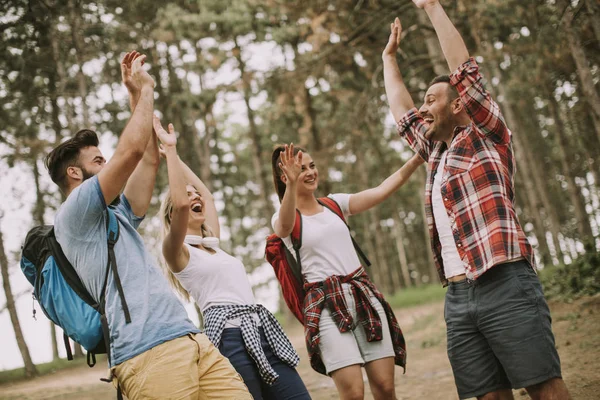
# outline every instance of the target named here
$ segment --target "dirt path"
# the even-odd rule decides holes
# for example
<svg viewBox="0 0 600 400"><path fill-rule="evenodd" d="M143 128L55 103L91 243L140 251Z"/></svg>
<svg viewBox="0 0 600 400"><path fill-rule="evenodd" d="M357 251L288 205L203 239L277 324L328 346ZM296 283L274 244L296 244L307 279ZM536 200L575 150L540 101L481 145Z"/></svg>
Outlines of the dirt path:
<svg viewBox="0 0 600 400"><path fill-rule="evenodd" d="M397 368L396 385L398 399L435 399L444 400L457 399L452 373L447 357L442 302L396 311L406 337L409 355L407 373L402 376L401 369ZM562 363L564 377L570 389L574 400L590 400L599 398L600 388L600 305L600 296L581 299L570 304L562 303L551 303L554 330ZM106 369L83 366L28 381L0 386L0 399L81 399L94 400L115 398L115 391L111 385L99 381L106 373ZM301 326L297 324L286 330L301 356L299 371L314 400L337 399L337 393L332 380L316 373L309 367ZM530 398L522 391L515 391L515 399L521 400ZM373 399L365 377L365 399Z"/></svg>

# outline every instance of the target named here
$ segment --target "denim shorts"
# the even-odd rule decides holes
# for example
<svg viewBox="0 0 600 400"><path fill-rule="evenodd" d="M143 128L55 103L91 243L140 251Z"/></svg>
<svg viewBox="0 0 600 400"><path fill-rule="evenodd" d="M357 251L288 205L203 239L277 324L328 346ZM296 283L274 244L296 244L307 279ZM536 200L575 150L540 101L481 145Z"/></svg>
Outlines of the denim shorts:
<svg viewBox="0 0 600 400"><path fill-rule="evenodd" d="M525 260L494 266L475 281L450 282L446 296L444 315L447 327L448 354L460 398L476 397L501 389L524 388L561 376L561 367L551 327L551 317L538 277L529 264Z"/></svg>
<svg viewBox="0 0 600 400"><path fill-rule="evenodd" d="M382 332L383 336L381 341L368 342L364 329L357 317L355 302L349 284L343 283L342 288L348 309L354 321L353 330L341 333L326 306L322 312L319 325L320 335L319 347L322 360L325 366L327 374L339 369L352 365L363 365L371 361L395 356L390 330L384 309L378 299L372 296L371 300L382 322Z"/></svg>

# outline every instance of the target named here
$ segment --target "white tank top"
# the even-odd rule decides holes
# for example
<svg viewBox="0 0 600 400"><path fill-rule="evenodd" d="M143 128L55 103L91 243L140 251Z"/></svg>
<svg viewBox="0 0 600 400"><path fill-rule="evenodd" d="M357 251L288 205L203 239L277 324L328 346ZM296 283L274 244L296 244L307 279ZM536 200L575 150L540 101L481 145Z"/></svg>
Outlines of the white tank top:
<svg viewBox="0 0 600 400"><path fill-rule="evenodd" d="M323 211L311 216L302 215L302 246L300 250L302 273L307 282L320 282L333 275L348 275L359 267L361 263L354 248L348 228L341 218L324 206ZM349 194L339 193L328 196L337 202L347 220L349 214ZM290 236L282 239L284 243L293 256L296 257ZM273 227L280 214L276 212L271 219Z"/></svg>
<svg viewBox="0 0 600 400"><path fill-rule="evenodd" d="M243 263L236 258L217 248L214 255L190 245L185 244L188 248L190 256L187 266L180 272L174 274L182 285L196 302L201 311L216 305L251 305L256 303L253 294Z"/></svg>
<svg viewBox="0 0 600 400"><path fill-rule="evenodd" d="M449 217L448 216L441 193L441 183L448 150L442 156L435 176L432 188L432 202L434 219L442 249L441 253L443 262L445 278L449 278L458 275L465 274L465 267L459 255L454 238Z"/></svg>

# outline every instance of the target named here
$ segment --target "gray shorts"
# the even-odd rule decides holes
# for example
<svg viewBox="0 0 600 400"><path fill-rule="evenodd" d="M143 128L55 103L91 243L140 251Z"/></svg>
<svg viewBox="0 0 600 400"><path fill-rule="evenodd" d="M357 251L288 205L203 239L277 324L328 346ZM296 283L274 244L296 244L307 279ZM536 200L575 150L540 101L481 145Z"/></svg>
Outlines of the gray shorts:
<svg viewBox="0 0 600 400"><path fill-rule="evenodd" d="M357 318L355 302L347 284L342 284L344 295L348 309L354 321L353 330L341 333L333 319L329 310L324 308L321 315L319 327L320 333L319 347L322 360L325 366L327 374L339 369L352 365L358 364L362 365L375 360L395 356L389 327L384 309L380 302L372 295L371 301L381 320L383 336L381 341L368 342L364 330Z"/></svg>
<svg viewBox="0 0 600 400"><path fill-rule="evenodd" d="M556 377L561 377L561 367L551 327L551 316L537 275L525 261L518 261L493 267L475 281L450 283L446 295L444 315L447 326L448 355L453 371L458 392L460 398L476 397L501 389L528 387Z"/></svg>

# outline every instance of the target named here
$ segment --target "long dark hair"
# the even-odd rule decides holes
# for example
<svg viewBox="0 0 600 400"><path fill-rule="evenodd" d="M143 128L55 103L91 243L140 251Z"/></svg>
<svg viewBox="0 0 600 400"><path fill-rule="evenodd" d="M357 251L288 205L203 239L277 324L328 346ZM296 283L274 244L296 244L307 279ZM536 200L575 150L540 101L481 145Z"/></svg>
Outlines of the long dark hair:
<svg viewBox="0 0 600 400"><path fill-rule="evenodd" d="M285 150L285 144L280 144L275 147L272 154L272 169L273 181L275 189L281 203L286 189L286 184L281 180L281 176L283 172L279 165L281 161L281 152ZM299 150L306 154L306 150L300 147L294 146L294 156L298 154Z"/></svg>

